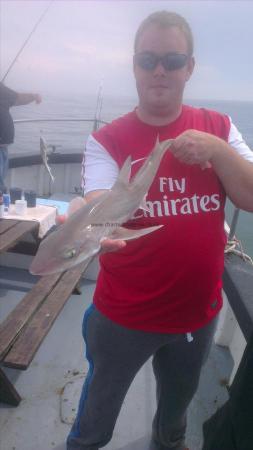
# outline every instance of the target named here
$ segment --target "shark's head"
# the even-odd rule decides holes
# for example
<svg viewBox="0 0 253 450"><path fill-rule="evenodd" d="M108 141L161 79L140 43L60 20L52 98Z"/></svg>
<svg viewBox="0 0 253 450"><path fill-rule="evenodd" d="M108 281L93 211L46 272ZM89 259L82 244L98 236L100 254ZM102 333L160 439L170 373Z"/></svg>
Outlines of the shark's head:
<svg viewBox="0 0 253 450"><path fill-rule="evenodd" d="M31 273L37 275L45 275L62 272L71 268L87 260L98 252L100 248L101 228L93 226L94 218L94 212L99 211L100 203L107 195L106 193L86 204L70 215L66 222L44 240L43 240L33 261L30 268Z"/></svg>
<svg viewBox="0 0 253 450"><path fill-rule="evenodd" d="M50 235L41 243L37 253L33 260L29 270L33 275L46 275L63 272L63 271L68 270L82 262L97 253L99 249L89 237L89 230L83 230L82 236L77 234L74 239L72 232L67 239L62 225L62 230L58 230Z"/></svg>

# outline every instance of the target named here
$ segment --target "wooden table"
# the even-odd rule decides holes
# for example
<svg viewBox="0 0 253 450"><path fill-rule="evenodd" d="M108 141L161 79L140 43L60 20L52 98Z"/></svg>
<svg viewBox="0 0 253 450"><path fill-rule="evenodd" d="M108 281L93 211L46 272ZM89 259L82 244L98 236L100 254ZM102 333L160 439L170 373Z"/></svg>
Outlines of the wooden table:
<svg viewBox="0 0 253 450"><path fill-rule="evenodd" d="M18 221L10 219L0 219L0 253L5 251L12 247L19 241L23 238L26 233L32 233L36 240L38 236L39 223L35 221L20 220Z"/></svg>

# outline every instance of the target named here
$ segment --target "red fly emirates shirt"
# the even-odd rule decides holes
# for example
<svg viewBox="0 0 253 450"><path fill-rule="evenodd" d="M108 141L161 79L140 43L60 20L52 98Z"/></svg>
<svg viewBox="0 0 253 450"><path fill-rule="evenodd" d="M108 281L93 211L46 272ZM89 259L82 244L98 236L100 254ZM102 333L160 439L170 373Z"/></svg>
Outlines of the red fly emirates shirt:
<svg viewBox="0 0 253 450"><path fill-rule="evenodd" d="M224 223L224 209L225 195L222 185L212 168L202 170L198 164L192 166L179 162L168 150L162 160L156 176L146 198L147 210L138 209L131 220L126 224L128 228L145 227L160 224L164 225L161 229L135 240L129 241L124 249L113 253L108 253L100 257L101 267L94 296L94 302L99 311L117 323L130 328L153 332L184 333L193 331L205 325L218 313L222 306L221 292L225 242ZM114 121L93 134L94 138L103 146L121 167L129 154L133 161L148 156L154 146L158 135L160 141L170 138L175 138L185 130L192 129L208 132L227 141L230 127L229 117L207 110L184 106L180 115L172 124L164 126L152 126L144 123L139 119L134 111ZM132 175L138 171L143 161L137 161L132 167Z"/></svg>

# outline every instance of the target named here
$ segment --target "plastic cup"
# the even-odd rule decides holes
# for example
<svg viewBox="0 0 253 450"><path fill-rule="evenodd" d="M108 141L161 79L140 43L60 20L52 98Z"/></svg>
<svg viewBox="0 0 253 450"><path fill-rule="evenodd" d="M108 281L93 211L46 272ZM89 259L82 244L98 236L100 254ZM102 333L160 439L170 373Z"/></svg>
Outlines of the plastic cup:
<svg viewBox="0 0 253 450"><path fill-rule="evenodd" d="M31 190L29 191L25 191L24 193L24 197L27 202L27 207L29 208L36 207L36 192Z"/></svg>
<svg viewBox="0 0 253 450"><path fill-rule="evenodd" d="M20 188L10 188L10 202L14 205L16 200L21 200L22 194L22 189Z"/></svg>

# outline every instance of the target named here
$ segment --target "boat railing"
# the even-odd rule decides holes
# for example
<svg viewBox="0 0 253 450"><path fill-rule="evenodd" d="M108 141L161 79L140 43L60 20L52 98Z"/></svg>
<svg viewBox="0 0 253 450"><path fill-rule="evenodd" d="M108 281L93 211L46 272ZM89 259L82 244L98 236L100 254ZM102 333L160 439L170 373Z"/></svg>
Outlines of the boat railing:
<svg viewBox="0 0 253 450"><path fill-rule="evenodd" d="M104 120L96 118L85 118L87 117L79 118L74 118L70 117L66 118L56 117L52 118L44 117L39 118L31 119L30 118L24 119L14 119L14 125L29 124L56 123L87 123L91 124L89 132L95 131L99 129L101 125L106 125L108 122ZM51 164L62 164L81 163L83 155L83 148L80 149L80 151L74 150L62 152L57 149L57 147L61 147L61 144L53 144L48 140L48 147L51 151L48 155L49 160ZM41 156L40 156L39 150L36 152L22 153L9 155L9 164L10 168L24 167L33 165L42 164Z"/></svg>
<svg viewBox="0 0 253 450"><path fill-rule="evenodd" d="M108 122L103 120L96 117L92 118L73 118L69 117L71 118L46 118L26 119L16 119L14 120L14 124L35 123L45 123L50 122L48 123L55 122L77 122L82 123L87 122L92 124L92 130L96 132L98 128L99 130L100 125L104 125L108 123Z"/></svg>
<svg viewBox="0 0 253 450"><path fill-rule="evenodd" d="M92 118L39 118L37 119L15 119L14 122L15 124L26 123L53 122L91 122L91 123L100 125L101 124L105 124L109 123L105 121L100 119Z"/></svg>

